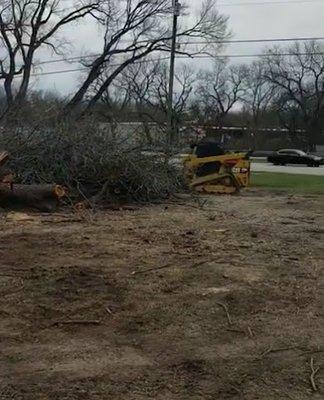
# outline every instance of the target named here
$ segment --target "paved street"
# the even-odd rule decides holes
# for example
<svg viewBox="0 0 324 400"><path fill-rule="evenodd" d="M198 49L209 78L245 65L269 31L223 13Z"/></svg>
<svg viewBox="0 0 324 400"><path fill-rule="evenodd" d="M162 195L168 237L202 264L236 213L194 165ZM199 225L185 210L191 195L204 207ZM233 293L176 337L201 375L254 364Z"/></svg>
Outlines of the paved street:
<svg viewBox="0 0 324 400"><path fill-rule="evenodd" d="M292 165L280 166L275 166L271 164L259 162L252 162L252 172L272 172L281 173L296 174L309 175L324 176L324 166L316 167L308 167L303 165L301 166Z"/></svg>

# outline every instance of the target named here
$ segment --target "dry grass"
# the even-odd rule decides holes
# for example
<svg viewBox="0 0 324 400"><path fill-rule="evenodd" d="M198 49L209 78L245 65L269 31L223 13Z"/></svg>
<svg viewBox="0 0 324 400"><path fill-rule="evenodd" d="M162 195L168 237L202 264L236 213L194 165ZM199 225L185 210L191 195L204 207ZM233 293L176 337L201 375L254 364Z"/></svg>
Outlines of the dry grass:
<svg viewBox="0 0 324 400"><path fill-rule="evenodd" d="M314 224L324 226L323 198L273 196L264 193L259 195L209 198L209 205L203 209L173 203L130 211L98 213L91 224L63 215L42 216L34 221L23 225L1 221L1 240L0 309L2 324L0 332L2 363L2 399L149 399L291 399L300 400L321 398L323 387L322 369L316 376L317 392L313 392L310 382L310 358L314 357L314 366L319 367L322 361L322 329L320 289L324 256L323 235L314 231ZM80 320L100 320L100 325L55 325L55 321ZM230 317L230 324L224 308L220 304L225 305Z"/></svg>

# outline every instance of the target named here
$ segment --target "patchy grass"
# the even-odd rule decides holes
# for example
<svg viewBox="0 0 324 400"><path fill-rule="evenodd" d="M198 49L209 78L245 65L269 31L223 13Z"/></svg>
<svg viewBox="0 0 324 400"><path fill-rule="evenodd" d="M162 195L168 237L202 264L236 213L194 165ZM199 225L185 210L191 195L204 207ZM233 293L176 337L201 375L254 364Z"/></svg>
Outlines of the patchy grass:
<svg viewBox="0 0 324 400"><path fill-rule="evenodd" d="M254 158L252 156L251 161L253 163L260 163L264 164L267 163L267 159L266 157Z"/></svg>
<svg viewBox="0 0 324 400"><path fill-rule="evenodd" d="M324 194L324 177L320 176L291 174L279 173L257 172L252 173L252 181L251 179L252 186L261 187L269 189L285 189L297 191L301 193Z"/></svg>

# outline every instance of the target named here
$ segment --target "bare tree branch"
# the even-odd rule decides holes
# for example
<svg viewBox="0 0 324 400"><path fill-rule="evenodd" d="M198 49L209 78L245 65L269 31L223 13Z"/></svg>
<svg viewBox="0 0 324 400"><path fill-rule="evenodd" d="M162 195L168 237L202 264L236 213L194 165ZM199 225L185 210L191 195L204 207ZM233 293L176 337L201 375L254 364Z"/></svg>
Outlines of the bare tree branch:
<svg viewBox="0 0 324 400"><path fill-rule="evenodd" d="M301 44L297 43L287 49L288 56L283 57L278 49L275 48L270 51L266 61L268 66L265 72L265 77L275 88L280 109L286 114L290 110L298 109L304 127L307 133L308 143L309 149L312 150L319 134L321 133L322 119L324 108L324 60L323 51L318 43L312 42Z"/></svg>
<svg viewBox="0 0 324 400"><path fill-rule="evenodd" d="M198 99L202 106L205 117L214 123L216 123L219 128L223 127L225 117L226 117L235 104L242 100L245 90L244 83L245 71L245 67L240 65L238 66L234 65L228 66L226 60L221 61L216 61L212 71L201 71L199 78L199 82L197 92Z"/></svg>
<svg viewBox="0 0 324 400"><path fill-rule="evenodd" d="M1 71L0 78L3 82L6 93L8 107L12 106L14 102L18 103L22 101L26 98L35 55L36 51L41 47L48 47L55 53L59 54L60 41L56 34L66 25L74 21L78 21L88 15L93 15L101 9L101 4L106 2L103 0L78 0L69 11L64 11L64 6L61 10L59 6L64 4L61 0L2 0L0 12L0 31L1 35L0 46L5 55L1 62ZM13 94L13 78L18 75L22 75L22 79L18 86L15 97Z"/></svg>
<svg viewBox="0 0 324 400"><path fill-rule="evenodd" d="M65 109L67 114L80 105L85 98L89 96L89 92L93 87L94 82L100 78L105 72L105 68L116 62L119 66L111 70L111 75L103 82L101 88L97 87L97 92L93 93L88 105L88 109L98 102L108 87L124 69L136 61L143 59L154 52L160 54L164 51L169 51L172 36L169 24L170 20L166 18L170 13L170 0L147 1L130 0L123 2L114 3L114 8L110 3L110 8L106 12L104 41L104 45L101 54L92 63L89 67L89 71L82 84ZM189 38L196 37L202 37L206 40L221 40L228 35L227 26L227 18L217 12L215 0L204 0L201 10L196 21L186 26L180 26L177 34L178 40L183 48L178 50L183 54L190 54L185 47ZM128 41L129 45L125 46L123 41Z"/></svg>

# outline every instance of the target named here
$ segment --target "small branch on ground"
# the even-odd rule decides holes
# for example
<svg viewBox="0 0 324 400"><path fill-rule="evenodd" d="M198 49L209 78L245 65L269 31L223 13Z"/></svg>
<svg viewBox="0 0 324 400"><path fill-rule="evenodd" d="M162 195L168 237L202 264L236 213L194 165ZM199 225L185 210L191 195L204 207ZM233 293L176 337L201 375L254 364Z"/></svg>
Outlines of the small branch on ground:
<svg viewBox="0 0 324 400"><path fill-rule="evenodd" d="M198 208L202 210L203 208L204 210L205 205L208 204L208 200L206 199L204 199L199 196L193 196L194 201L197 203Z"/></svg>
<svg viewBox="0 0 324 400"><path fill-rule="evenodd" d="M275 348L277 349L271 348L270 348L265 351L261 354L261 357L263 357L271 353L275 353L280 352L291 350L297 349L300 347L298 346L287 346L289 347Z"/></svg>
<svg viewBox="0 0 324 400"><path fill-rule="evenodd" d="M245 331L243 330L237 329L233 329L227 328L226 331L231 332L243 334L245 334Z"/></svg>
<svg viewBox="0 0 324 400"><path fill-rule="evenodd" d="M320 367L315 368L314 365L314 360L312 356L310 362L311 373L310 377L310 381L313 391L317 391L318 389L315 380L315 378L320 369Z"/></svg>
<svg viewBox="0 0 324 400"><path fill-rule="evenodd" d="M108 314L113 315L113 313L109 307L105 307L105 311L106 310Z"/></svg>
<svg viewBox="0 0 324 400"><path fill-rule="evenodd" d="M223 308L226 314L229 326L230 325L232 325L232 321L229 313L227 305L223 303L217 302L216 304Z"/></svg>
<svg viewBox="0 0 324 400"><path fill-rule="evenodd" d="M99 320L65 320L61 321L57 321L53 324L54 326L63 325L69 325L73 324L82 325L97 325L101 324L101 321Z"/></svg>
<svg viewBox="0 0 324 400"><path fill-rule="evenodd" d="M306 351L300 354L300 356L306 355L308 354L312 354L324 352L324 349L314 349L316 350L312 350Z"/></svg>
<svg viewBox="0 0 324 400"><path fill-rule="evenodd" d="M131 274L132 276L149 272L158 270L170 268L176 266L178 266L173 263L168 263L166 264L158 267L150 268L145 270L133 271ZM209 260L205 260L193 264L189 266L188 267L188 268L197 267L199 266L207 263L211 261Z"/></svg>
<svg viewBox="0 0 324 400"><path fill-rule="evenodd" d="M85 200L76 204L75 205L71 197L68 197L69 202L75 213L84 220L89 223L93 223L94 221L94 207L90 206L88 208L89 202L89 201L78 186L78 191L79 193Z"/></svg>
<svg viewBox="0 0 324 400"><path fill-rule="evenodd" d="M249 336L252 338L254 335L253 336L253 332L251 328L251 327L248 326L247 330L248 329Z"/></svg>

